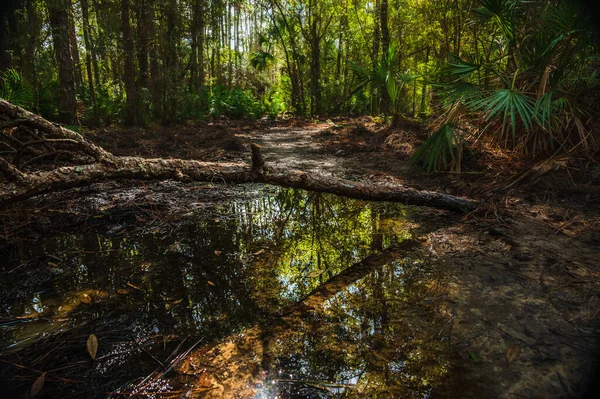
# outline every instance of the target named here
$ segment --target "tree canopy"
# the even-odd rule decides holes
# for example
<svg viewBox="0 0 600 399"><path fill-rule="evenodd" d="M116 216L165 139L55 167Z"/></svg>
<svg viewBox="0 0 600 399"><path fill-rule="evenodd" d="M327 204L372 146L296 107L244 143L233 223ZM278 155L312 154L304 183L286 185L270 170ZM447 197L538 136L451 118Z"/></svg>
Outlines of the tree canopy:
<svg viewBox="0 0 600 399"><path fill-rule="evenodd" d="M142 126L154 121L166 123L211 117L252 118L290 113L294 115L367 114L388 116L397 124L404 118L442 116L432 127L435 132L414 158L428 169L459 168L463 144L471 136L485 131L501 145L536 155L574 146L597 147L599 138L592 131L591 116L598 112L598 40L590 26L590 18L576 3L563 0L539 1L497 0L341 0L43 0L14 0L5 8L0 19L0 68L3 72L0 97L64 124L99 126L116 122Z"/></svg>

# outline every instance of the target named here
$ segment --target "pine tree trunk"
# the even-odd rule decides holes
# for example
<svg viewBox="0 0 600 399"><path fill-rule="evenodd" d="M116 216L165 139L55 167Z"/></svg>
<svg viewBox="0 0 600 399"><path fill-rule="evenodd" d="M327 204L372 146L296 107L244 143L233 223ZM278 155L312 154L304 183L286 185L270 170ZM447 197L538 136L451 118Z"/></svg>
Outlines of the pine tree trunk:
<svg viewBox="0 0 600 399"><path fill-rule="evenodd" d="M98 124L98 115L96 95L93 75L92 62L94 52L91 44L89 20L89 11L88 0L81 0L80 4L81 4L83 24L83 28L84 42L86 50L86 55L85 60L90 99L92 105L94 117L94 122Z"/></svg>
<svg viewBox="0 0 600 399"><path fill-rule="evenodd" d="M124 56L124 81L126 96L126 102L125 123L129 125L134 125L139 123L135 77L136 71L134 61L135 54L133 41L131 31L129 12L129 0L121 0L121 25Z"/></svg>
<svg viewBox="0 0 600 399"><path fill-rule="evenodd" d="M46 0L52 33L55 55L58 66L58 70L60 91L59 114L59 121L66 124L74 125L79 124L77 113L77 105L75 85L74 67L70 49L68 29L68 3L64 0Z"/></svg>
<svg viewBox="0 0 600 399"><path fill-rule="evenodd" d="M81 89L83 80L82 76L82 72L81 63L75 28L72 5L72 0L68 0L68 28L69 40L71 55L73 60L74 72L75 86L77 90Z"/></svg>

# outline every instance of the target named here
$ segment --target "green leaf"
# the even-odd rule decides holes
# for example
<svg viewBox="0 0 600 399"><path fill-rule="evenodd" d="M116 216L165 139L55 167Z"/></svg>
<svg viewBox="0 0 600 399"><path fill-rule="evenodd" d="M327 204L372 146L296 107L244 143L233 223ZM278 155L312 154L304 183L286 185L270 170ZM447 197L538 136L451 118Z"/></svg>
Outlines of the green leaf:
<svg viewBox="0 0 600 399"><path fill-rule="evenodd" d="M423 162L423 169L429 172L440 170L446 170L453 166L459 170L460 168L460 162L464 141L460 129L450 123L445 123L428 138L417 150L410 160L411 165L416 166L419 162Z"/></svg>

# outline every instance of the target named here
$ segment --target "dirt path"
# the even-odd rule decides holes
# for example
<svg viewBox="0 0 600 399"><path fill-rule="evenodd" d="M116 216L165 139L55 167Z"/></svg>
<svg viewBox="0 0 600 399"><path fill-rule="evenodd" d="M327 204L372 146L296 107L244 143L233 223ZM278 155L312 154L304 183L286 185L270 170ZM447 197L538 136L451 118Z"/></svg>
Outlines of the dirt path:
<svg viewBox="0 0 600 399"><path fill-rule="evenodd" d="M351 174L350 163L328 152L326 147L316 141L318 136L330 126L324 125L317 125L309 128L303 127L298 128L280 127L274 127L254 133L249 139L262 146L265 161L274 163L294 169L316 173L330 173L340 177L347 177Z"/></svg>

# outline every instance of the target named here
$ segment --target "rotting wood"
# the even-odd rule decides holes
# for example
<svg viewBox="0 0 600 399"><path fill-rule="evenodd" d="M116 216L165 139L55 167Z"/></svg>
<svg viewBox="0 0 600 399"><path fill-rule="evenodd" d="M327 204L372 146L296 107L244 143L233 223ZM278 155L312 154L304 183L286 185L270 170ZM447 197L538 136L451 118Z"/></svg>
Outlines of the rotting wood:
<svg viewBox="0 0 600 399"><path fill-rule="evenodd" d="M110 180L129 179L149 180L154 179L170 179L182 181L203 181L229 183L263 183L335 194L355 199L398 202L409 205L424 206L459 212L468 212L478 207L477 201L436 192L419 190L395 183L377 183L353 181L264 164L259 145L252 144L252 164L244 163L221 163L174 159L150 159L135 157L118 157L87 140L78 133L52 123L39 116L0 99L0 114L46 133L52 137L49 142L66 142L77 145L82 153L92 157L95 162L87 164L57 167L51 170L24 171L19 169L19 165L11 164L5 159L0 170L7 180L0 189L0 203L7 203L58 190ZM27 166L32 160L22 162Z"/></svg>

